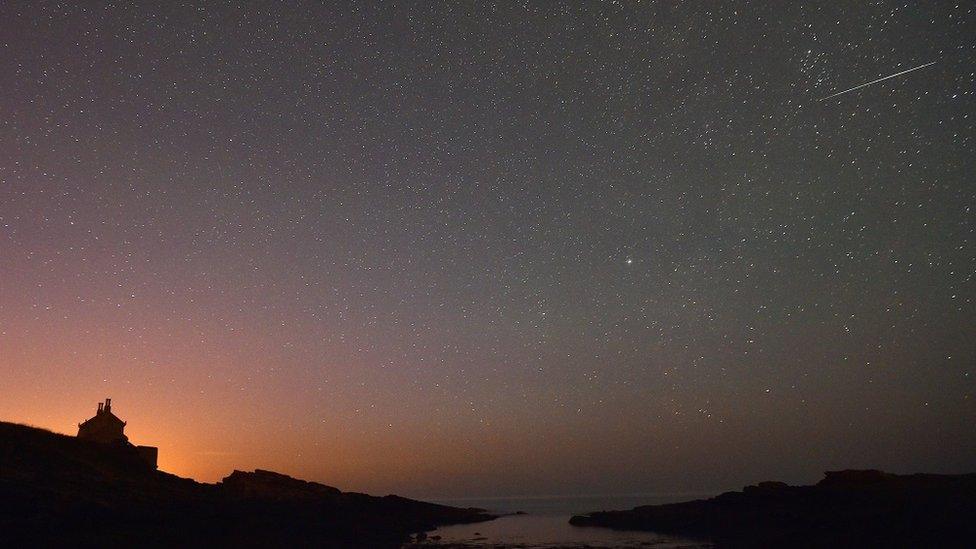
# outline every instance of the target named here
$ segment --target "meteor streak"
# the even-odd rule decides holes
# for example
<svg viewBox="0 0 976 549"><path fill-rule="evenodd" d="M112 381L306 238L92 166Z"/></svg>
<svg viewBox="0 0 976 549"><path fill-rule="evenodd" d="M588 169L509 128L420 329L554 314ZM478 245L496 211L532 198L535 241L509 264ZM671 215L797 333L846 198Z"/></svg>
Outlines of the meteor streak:
<svg viewBox="0 0 976 549"><path fill-rule="evenodd" d="M933 65L937 62L935 61L909 69L887 76L865 83L859 85L843 91L822 98L818 101L823 101L873 84L892 78L906 74L929 66Z"/></svg>

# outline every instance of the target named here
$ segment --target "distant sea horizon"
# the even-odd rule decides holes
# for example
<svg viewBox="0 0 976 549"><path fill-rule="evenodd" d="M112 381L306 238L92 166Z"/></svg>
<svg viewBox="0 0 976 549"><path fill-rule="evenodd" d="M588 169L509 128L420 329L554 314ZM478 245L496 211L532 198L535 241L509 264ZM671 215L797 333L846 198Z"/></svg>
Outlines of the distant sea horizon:
<svg viewBox="0 0 976 549"><path fill-rule="evenodd" d="M458 507L476 507L500 514L520 512L531 513L579 514L592 511L630 509L636 506L670 503L713 497L726 490L715 491L675 492L651 492L583 494L550 494L532 495L439 497L417 498L425 501ZM578 505L601 504L598 508L577 509ZM624 507L604 507L608 504L630 506Z"/></svg>
<svg viewBox="0 0 976 549"><path fill-rule="evenodd" d="M706 547L708 542L650 532L620 531L598 528L575 527L569 524L569 518L575 514L583 514L595 511L631 509L636 506L672 503L714 496L718 493L685 492L677 493L653 493L574 495L496 496L486 497L434 498L427 501L460 507L477 507L502 516L490 522L443 527L427 533L440 543L498 547L516 546L523 547L645 547L650 544L660 549L672 547ZM527 513L523 515L507 515L518 512Z"/></svg>

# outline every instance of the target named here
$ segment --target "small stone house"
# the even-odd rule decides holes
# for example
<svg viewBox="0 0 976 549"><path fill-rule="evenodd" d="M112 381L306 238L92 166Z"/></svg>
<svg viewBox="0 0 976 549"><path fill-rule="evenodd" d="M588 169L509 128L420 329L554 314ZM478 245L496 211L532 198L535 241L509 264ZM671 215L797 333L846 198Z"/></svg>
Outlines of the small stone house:
<svg viewBox="0 0 976 549"><path fill-rule="evenodd" d="M154 447L132 445L124 433L125 422L112 413L111 399L107 398L104 403L99 402L95 416L79 424L78 438L98 442L104 444L118 445L124 447L134 448L140 457L153 468L157 468L158 449Z"/></svg>

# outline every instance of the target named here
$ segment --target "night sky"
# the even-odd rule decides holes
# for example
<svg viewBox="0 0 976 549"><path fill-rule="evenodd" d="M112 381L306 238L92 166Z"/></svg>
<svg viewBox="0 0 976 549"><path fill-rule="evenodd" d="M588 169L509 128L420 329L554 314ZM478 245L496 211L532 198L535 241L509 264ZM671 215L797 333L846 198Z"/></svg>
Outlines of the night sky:
<svg viewBox="0 0 976 549"><path fill-rule="evenodd" d="M161 469L211 482L237 469L267 468L349 489L427 497L722 490L766 479L812 483L827 469L869 467L898 472L972 472L976 465L976 12L974 3L679 3L437 3L301 5L152 2L144 4L5 2L0 7L0 418L71 433L109 396L134 443L159 445ZM824 100L830 94L932 62L926 67Z"/></svg>

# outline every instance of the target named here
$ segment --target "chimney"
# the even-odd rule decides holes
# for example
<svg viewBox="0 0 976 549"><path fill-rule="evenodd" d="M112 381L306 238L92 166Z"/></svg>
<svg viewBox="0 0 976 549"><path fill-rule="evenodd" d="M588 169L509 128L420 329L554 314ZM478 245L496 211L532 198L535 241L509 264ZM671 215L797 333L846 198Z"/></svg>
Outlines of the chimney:
<svg viewBox="0 0 976 549"><path fill-rule="evenodd" d="M111 410L111 400L110 398L106 398L104 409L105 412L110 412Z"/></svg>
<svg viewBox="0 0 976 549"><path fill-rule="evenodd" d="M101 402L98 403L98 408L97 413L99 414L103 412L103 403Z"/></svg>

